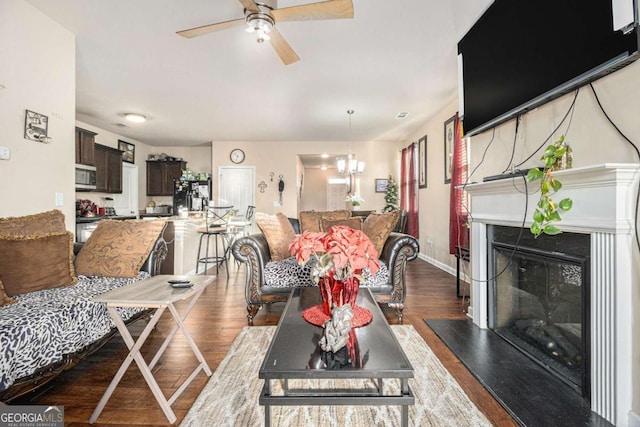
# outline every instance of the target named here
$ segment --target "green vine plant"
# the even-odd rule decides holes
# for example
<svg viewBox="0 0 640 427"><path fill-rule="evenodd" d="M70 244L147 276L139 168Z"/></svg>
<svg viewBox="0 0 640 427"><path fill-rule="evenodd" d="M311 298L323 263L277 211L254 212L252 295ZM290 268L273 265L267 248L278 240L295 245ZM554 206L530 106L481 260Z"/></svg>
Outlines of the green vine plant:
<svg viewBox="0 0 640 427"><path fill-rule="evenodd" d="M533 215L533 221L530 227L530 231L536 238L542 234L552 235L556 235L562 232L556 224L562 220L560 213L568 211L572 208L573 202L571 198L564 198L559 203L555 203L552 198L562 187L562 183L554 177L553 172L558 169L568 153L569 147L564 141L564 134L556 142L546 148L541 160L545 160L545 166L543 170L536 168L532 168L527 175L527 182L530 183L540 179L540 197Z"/></svg>

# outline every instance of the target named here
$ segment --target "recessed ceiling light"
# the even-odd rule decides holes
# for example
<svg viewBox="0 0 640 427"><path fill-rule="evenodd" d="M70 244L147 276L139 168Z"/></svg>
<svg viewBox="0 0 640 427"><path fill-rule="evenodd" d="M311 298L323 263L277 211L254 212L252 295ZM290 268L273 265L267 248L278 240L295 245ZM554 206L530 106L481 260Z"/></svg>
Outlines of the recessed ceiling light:
<svg viewBox="0 0 640 427"><path fill-rule="evenodd" d="M324 152L321 156L321 158L325 159L329 157L329 154L325 153Z"/></svg>
<svg viewBox="0 0 640 427"><path fill-rule="evenodd" d="M409 112L399 112L396 116L395 118L398 119L405 119L409 114Z"/></svg>
<svg viewBox="0 0 640 427"><path fill-rule="evenodd" d="M146 121L146 116L141 114L135 113L125 113L124 116L128 121L136 123L141 123Z"/></svg>
<svg viewBox="0 0 640 427"><path fill-rule="evenodd" d="M326 165L322 165L321 168L322 171L326 171L327 170L327 166Z"/></svg>

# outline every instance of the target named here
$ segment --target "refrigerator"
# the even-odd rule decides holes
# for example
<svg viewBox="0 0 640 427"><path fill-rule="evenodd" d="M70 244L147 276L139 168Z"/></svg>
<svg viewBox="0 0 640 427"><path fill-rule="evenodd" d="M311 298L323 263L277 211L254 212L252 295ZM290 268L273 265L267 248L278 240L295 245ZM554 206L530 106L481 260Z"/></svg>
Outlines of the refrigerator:
<svg viewBox="0 0 640 427"><path fill-rule="evenodd" d="M211 178L204 180L182 180L178 179L174 180L173 203L173 211L176 215L182 206L190 211L201 211L206 210L211 199Z"/></svg>

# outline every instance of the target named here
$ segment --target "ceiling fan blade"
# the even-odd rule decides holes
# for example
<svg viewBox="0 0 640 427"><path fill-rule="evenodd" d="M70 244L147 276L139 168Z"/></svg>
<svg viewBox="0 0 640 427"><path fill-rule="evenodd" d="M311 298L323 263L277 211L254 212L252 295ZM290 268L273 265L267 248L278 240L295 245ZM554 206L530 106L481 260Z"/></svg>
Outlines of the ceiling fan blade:
<svg viewBox="0 0 640 427"><path fill-rule="evenodd" d="M352 0L331 0L273 10L272 14L276 22L291 21L313 20L334 19L346 19L353 18L354 13Z"/></svg>
<svg viewBox="0 0 640 427"><path fill-rule="evenodd" d="M282 61L286 65L296 62L300 59L298 56L288 43L275 27L273 28L269 34L271 44Z"/></svg>
<svg viewBox="0 0 640 427"><path fill-rule="evenodd" d="M259 10L257 6L253 0L239 0L239 1L243 6L246 9L252 12L258 12Z"/></svg>
<svg viewBox="0 0 640 427"><path fill-rule="evenodd" d="M246 23L245 18L238 19L212 24L202 26L180 31L177 32L177 34L186 38L191 38L222 30Z"/></svg>

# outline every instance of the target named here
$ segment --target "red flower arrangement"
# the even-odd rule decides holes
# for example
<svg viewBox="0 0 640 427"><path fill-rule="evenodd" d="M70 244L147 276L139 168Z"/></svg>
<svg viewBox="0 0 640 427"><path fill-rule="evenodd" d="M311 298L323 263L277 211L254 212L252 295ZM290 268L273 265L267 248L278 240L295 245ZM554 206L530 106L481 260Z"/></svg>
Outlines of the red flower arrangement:
<svg viewBox="0 0 640 427"><path fill-rule="evenodd" d="M312 269L312 281L318 285L321 277L329 275L337 280L345 280L351 277L362 279L361 274L363 268L368 267L373 276L379 270L378 253L369 238L361 231L345 226L334 226L327 232L305 232L297 236L290 245L291 255L296 257L297 262L301 265L306 264L313 256L319 261Z"/></svg>
<svg viewBox="0 0 640 427"><path fill-rule="evenodd" d="M314 258L318 261L311 267L311 278L314 283L319 286L323 304L307 310L303 314L306 320L314 324L321 325L329 318L333 305L340 306L349 303L353 307L355 316L353 326L361 326L371 321L371 313L355 304L363 269L368 267L372 276L379 270L378 253L369 238L361 231L345 226L334 226L327 232L305 232L297 236L290 245L291 255L296 257L297 262L302 266Z"/></svg>

